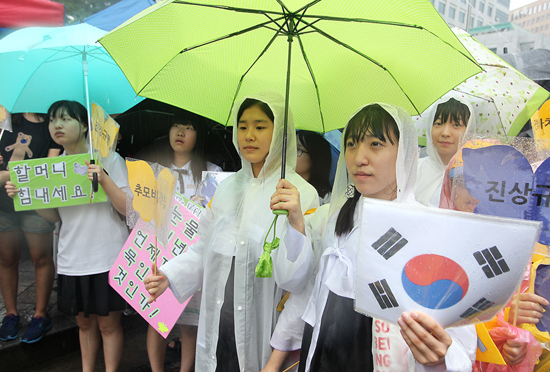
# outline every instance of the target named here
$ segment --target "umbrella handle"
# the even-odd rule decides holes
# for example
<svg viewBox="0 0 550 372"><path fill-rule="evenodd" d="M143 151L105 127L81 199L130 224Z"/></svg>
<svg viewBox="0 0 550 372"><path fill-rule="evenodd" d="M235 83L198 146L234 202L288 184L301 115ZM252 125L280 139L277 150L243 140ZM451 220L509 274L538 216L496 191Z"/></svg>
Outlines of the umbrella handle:
<svg viewBox="0 0 550 372"><path fill-rule="evenodd" d="M97 193L99 189L98 178L98 174L94 172L93 174L93 178L92 185L94 194L95 193ZM95 164L95 160L93 159L91 159L90 162L90 164Z"/></svg>

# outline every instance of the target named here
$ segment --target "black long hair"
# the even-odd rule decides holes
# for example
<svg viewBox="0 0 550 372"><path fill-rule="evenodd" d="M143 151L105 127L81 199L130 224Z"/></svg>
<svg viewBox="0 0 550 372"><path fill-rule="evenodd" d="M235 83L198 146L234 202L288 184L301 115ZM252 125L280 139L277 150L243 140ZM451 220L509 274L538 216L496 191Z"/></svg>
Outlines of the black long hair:
<svg viewBox="0 0 550 372"><path fill-rule="evenodd" d="M203 118L191 113L176 113L173 118L172 125L176 124L191 125L194 129L196 133L196 142L192 152L191 164L190 166L193 176L194 183L199 184L202 179L202 172L207 170L207 166L205 148L205 138L207 135L207 124ZM172 154L171 163L174 159L174 154L172 150Z"/></svg>
<svg viewBox="0 0 550 372"><path fill-rule="evenodd" d="M174 124L191 125L196 133L196 142L192 152L191 164L190 166L194 183L199 184L202 180L202 172L207 170L206 153L205 146L206 138L208 134L207 125L205 119L197 115L187 112L178 112L173 115L169 131ZM170 168L174 161L174 152L170 143L169 135L157 139L136 155L137 158L160 164L165 167Z"/></svg>
<svg viewBox="0 0 550 372"><path fill-rule="evenodd" d="M87 130L84 133L84 137L85 137L91 134L87 132L88 126L88 113L86 108L80 103L76 101L64 100L54 102L48 109L47 115L49 119L59 117L66 113L68 115L72 118L77 120L81 125L81 130Z"/></svg>
<svg viewBox="0 0 550 372"><path fill-rule="evenodd" d="M351 138L355 142L362 142L366 135L372 135L385 142L389 141L393 146L394 142L392 138L399 142L399 129L394 119L387 111L377 104L373 104L365 107L356 114L348 123L344 136L344 147L343 151L346 151L346 146L347 140ZM339 212L335 228L335 234L339 237L349 233L353 228L353 219L356 206L361 197L361 193L353 186L353 196L346 201Z"/></svg>
<svg viewBox="0 0 550 372"><path fill-rule="evenodd" d="M262 101L256 99L248 98L243 101L243 102L239 108L237 116L237 122L239 121L241 117L245 110L253 106L258 106L270 119L274 124L274 115L271 109L268 104Z"/></svg>
<svg viewBox="0 0 550 372"><path fill-rule="evenodd" d="M11 118L12 126L14 127L22 123L24 119L24 114L22 113L13 113L12 115L11 113ZM34 113L34 115L40 119L40 122L43 122L47 124L49 123L49 117L47 114L39 113Z"/></svg>
<svg viewBox="0 0 550 372"><path fill-rule="evenodd" d="M310 156L311 164L310 177L308 181L317 191L318 195L322 198L328 193L332 191L332 186L330 182L331 157L331 150L329 142L321 135L315 132L303 130L297 131L297 137Z"/></svg>
<svg viewBox="0 0 550 372"><path fill-rule="evenodd" d="M450 98L448 101L440 104L438 106L435 113L434 122L440 117L443 124L448 121L449 117L456 123L460 123L460 119L462 119L465 126L467 126L469 119L471 114L468 106L453 98Z"/></svg>

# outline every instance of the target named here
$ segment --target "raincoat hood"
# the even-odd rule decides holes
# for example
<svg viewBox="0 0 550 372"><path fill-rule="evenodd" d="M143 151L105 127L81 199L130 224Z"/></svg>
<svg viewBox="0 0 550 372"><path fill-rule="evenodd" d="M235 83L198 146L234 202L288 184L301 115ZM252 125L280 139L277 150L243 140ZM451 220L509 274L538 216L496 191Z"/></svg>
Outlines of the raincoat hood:
<svg viewBox="0 0 550 372"><path fill-rule="evenodd" d="M233 124L233 143L241 159L242 165L242 169L247 176L253 177L252 168L251 163L245 159L240 151L238 140L238 112L243 102L248 98L258 100L267 104L273 112L274 116L273 122L274 126L270 149L258 178L266 178L271 176L275 172L279 172L282 164L283 135L284 131L284 118L285 102L284 97L277 93L273 92L263 92L256 94L247 96L234 105L232 112ZM290 107L288 111L287 134L286 163L286 173L295 171L297 158L296 149L296 139L294 121Z"/></svg>
<svg viewBox="0 0 550 372"><path fill-rule="evenodd" d="M435 192L438 188L442 181L443 174L446 167L443 163L436 148L434 147L431 131L437 109L440 104L447 102L452 98L467 106L470 112L470 117L467 124L465 135L476 133L476 126L475 113L473 108L463 94L455 91L451 91L431 106L429 110L428 121L429 125L426 131L426 148L428 156L420 160L418 168L418 175L415 187L415 194L416 200L425 205L427 205Z"/></svg>
<svg viewBox="0 0 550 372"><path fill-rule="evenodd" d="M399 136L398 151L396 169L397 191L396 202L410 202L414 203L414 191L413 193L417 170L418 148L418 141L416 131L411 116L402 108L388 104L382 103L371 103L360 108L351 116L341 137L341 148L344 149L340 153L334 184L330 207L329 216L331 216L340 209L346 200L346 191L353 184L348 174L345 162L345 133L350 120L360 111L365 107L376 104L380 105L384 109L393 117L399 130Z"/></svg>

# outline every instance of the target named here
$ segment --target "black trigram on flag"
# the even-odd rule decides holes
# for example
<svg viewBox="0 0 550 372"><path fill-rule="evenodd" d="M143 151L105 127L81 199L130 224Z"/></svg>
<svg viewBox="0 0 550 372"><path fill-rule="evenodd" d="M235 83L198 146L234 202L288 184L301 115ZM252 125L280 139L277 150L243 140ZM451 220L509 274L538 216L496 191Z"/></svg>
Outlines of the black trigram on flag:
<svg viewBox="0 0 550 372"><path fill-rule="evenodd" d="M382 310L383 309L395 307L398 307L399 305L388 285L386 280L385 279L373 283L369 283L370 288L378 302Z"/></svg>
<svg viewBox="0 0 550 372"><path fill-rule="evenodd" d="M492 302L484 298L479 299L474 305L459 316L462 318L468 318L489 308L494 305L494 302Z"/></svg>
<svg viewBox="0 0 550 372"><path fill-rule="evenodd" d="M481 267L488 279L499 275L509 271L510 270L507 264L499 251L495 245L493 247L479 251L478 251L473 254L475 258L478 263Z"/></svg>
<svg viewBox="0 0 550 372"><path fill-rule="evenodd" d="M393 228L390 228L385 234L372 244L372 247L383 257L387 260L394 255L405 246L408 242L404 237Z"/></svg>

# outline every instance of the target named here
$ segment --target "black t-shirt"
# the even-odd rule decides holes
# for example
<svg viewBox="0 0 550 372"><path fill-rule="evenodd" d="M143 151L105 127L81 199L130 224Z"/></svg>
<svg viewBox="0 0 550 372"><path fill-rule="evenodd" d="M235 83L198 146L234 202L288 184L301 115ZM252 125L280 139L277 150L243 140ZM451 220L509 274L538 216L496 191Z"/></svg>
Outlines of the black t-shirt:
<svg viewBox="0 0 550 372"><path fill-rule="evenodd" d="M3 164L0 164L0 170L5 170L10 161L29 159L42 158L47 156L49 149L62 149L62 146L55 143L50 135L47 121L39 123L32 122L26 119L21 115L13 126L12 132L5 131L0 141L0 153L3 158ZM8 197L4 187L0 187L0 210L4 212L13 212L14 210L12 199Z"/></svg>

